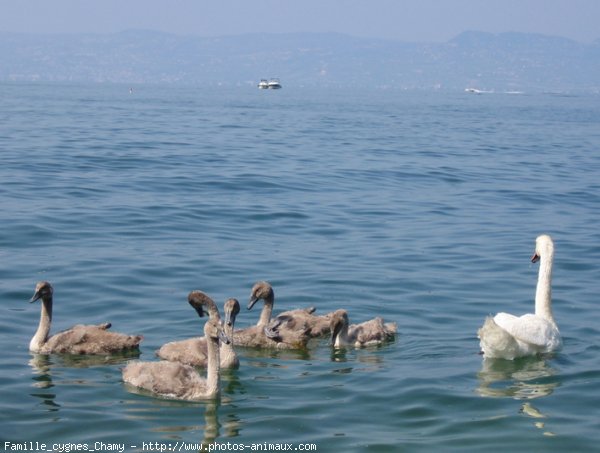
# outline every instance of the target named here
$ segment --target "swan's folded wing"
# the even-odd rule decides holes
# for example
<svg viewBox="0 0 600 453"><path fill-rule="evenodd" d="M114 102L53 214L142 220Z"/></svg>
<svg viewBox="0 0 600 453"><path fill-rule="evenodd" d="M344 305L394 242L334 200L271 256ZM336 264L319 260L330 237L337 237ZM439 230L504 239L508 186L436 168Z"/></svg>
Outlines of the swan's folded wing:
<svg viewBox="0 0 600 453"><path fill-rule="evenodd" d="M153 362L131 361L122 371L123 381L134 386L145 389L159 395L171 398L190 399L193 392L197 389L204 389L206 385L206 380L200 377L196 369L191 366L175 362L161 361Z"/></svg>
<svg viewBox="0 0 600 453"><path fill-rule="evenodd" d="M164 344L160 349L156 351L156 355L163 360L178 362L195 366L205 366L208 359L207 345L205 337L195 337L189 339L171 342Z"/></svg>
<svg viewBox="0 0 600 453"><path fill-rule="evenodd" d="M494 322L516 339L526 343L541 347L547 346L548 339L552 337L552 333L555 328L549 321L539 316L528 314L518 317L505 313L498 313L494 318Z"/></svg>
<svg viewBox="0 0 600 453"><path fill-rule="evenodd" d="M298 345L298 347L304 347L310 338L308 335L309 328L303 319L290 315L279 315L271 321L264 330L265 335L272 340L292 345Z"/></svg>

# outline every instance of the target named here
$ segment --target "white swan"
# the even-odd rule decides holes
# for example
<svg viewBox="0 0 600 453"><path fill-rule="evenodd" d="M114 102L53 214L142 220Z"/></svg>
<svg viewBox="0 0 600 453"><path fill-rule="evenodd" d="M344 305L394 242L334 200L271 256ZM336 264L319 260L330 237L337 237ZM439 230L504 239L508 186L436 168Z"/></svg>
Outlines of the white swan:
<svg viewBox="0 0 600 453"><path fill-rule="evenodd" d="M39 281L36 286L34 294L29 302L34 302L41 299L42 303L41 308L40 320L37 331L30 341L29 350L34 353L47 354L54 353L104 355L132 349L138 349L143 337L139 335L129 335L107 331L111 326L110 322L97 325L76 325L68 329L49 336L51 326L53 307L53 287L48 281Z"/></svg>
<svg viewBox="0 0 600 453"><path fill-rule="evenodd" d="M147 390L161 397L193 401L215 398L220 394L220 380L219 371L220 367L219 346L219 339L227 343L229 340L224 333L217 307L209 296L199 291L193 291L187 299L201 318L207 314L211 317L204 325L204 333L207 340L207 379L200 377L196 368L177 362L162 361L152 362L135 361L128 363L122 372L123 381L133 386Z"/></svg>
<svg viewBox="0 0 600 453"><path fill-rule="evenodd" d="M501 358L511 360L518 357L529 356L554 351L560 348L562 344L561 337L553 316L551 304L551 286L554 251L554 243L549 235L539 235L536 240L535 252L532 258L532 262L540 261L540 265L535 298L535 314L527 314L519 317L506 313L499 313L492 317L488 317L483 325L478 331L481 349L485 358Z"/></svg>

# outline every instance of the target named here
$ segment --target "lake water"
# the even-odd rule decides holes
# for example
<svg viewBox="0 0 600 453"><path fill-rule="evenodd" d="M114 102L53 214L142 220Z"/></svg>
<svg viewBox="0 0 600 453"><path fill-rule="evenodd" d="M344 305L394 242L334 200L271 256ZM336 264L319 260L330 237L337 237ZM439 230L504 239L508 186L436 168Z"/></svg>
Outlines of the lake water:
<svg viewBox="0 0 600 453"><path fill-rule="evenodd" d="M362 91L219 89L148 86L82 85L5 84L0 85L0 350L0 439L6 451L17 442L45 442L47 451L78 442L100 451L101 443L123 443L126 451L191 448L200 442L250 451L251 444L288 443L295 449L317 447L317 451L592 451L600 440L600 100L598 96L531 95ZM39 304L28 304L37 280L49 280L55 286L54 332L77 323L112 322L114 331L144 334L140 358L155 361L154 351L163 343L202 334L202 323L185 301L189 290L202 289L219 303L236 296L245 308L254 281L270 280L276 295L275 312L314 304L321 313L347 307L352 323L380 316L399 324L398 339L381 347L333 352L325 339L304 352L275 352L240 349L241 369L223 374L221 401L205 403L175 402L133 393L122 384L120 371L129 357L32 356L27 347L39 320ZM564 348L553 356L513 361L482 361L476 332L486 316L502 310L518 314L532 312L538 266L530 263L536 235L550 232L556 245L553 291L554 313L564 338ZM259 308L241 311L237 326L249 326L257 321Z"/></svg>

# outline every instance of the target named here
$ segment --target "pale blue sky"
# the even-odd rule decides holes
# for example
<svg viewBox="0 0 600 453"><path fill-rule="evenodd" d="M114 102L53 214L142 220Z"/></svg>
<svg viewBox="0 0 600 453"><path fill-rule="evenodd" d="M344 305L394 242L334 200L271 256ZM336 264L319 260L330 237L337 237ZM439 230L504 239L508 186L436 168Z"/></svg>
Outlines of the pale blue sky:
<svg viewBox="0 0 600 453"><path fill-rule="evenodd" d="M393 39L405 41L447 41L463 31L470 30L497 32L515 31L539 33L567 37L585 43L600 38L600 0L210 0L2 0L0 4L0 31L55 33L91 32L96 33L116 32L131 29L151 29L186 35L217 36L255 32L338 32L358 36Z"/></svg>

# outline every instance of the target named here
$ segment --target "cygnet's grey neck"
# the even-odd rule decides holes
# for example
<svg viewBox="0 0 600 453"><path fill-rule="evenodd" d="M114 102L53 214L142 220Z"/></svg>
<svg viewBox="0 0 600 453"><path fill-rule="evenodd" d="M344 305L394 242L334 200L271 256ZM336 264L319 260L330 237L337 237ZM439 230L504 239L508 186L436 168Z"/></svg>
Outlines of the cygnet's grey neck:
<svg viewBox="0 0 600 453"><path fill-rule="evenodd" d="M262 329L268 325L271 318L273 309L274 301L274 297L271 296L264 299L264 303L257 326Z"/></svg>
<svg viewBox="0 0 600 453"><path fill-rule="evenodd" d="M210 395L214 395L218 394L220 390L219 377L220 360L219 349L219 342L218 338L214 338L207 335L207 351L208 355L207 360L207 368L206 394Z"/></svg>
<svg viewBox="0 0 600 453"><path fill-rule="evenodd" d="M41 300L41 308L39 325L36 332L30 342L29 350L33 352L39 352L48 339L51 326L53 300L51 295L49 296L44 296Z"/></svg>

